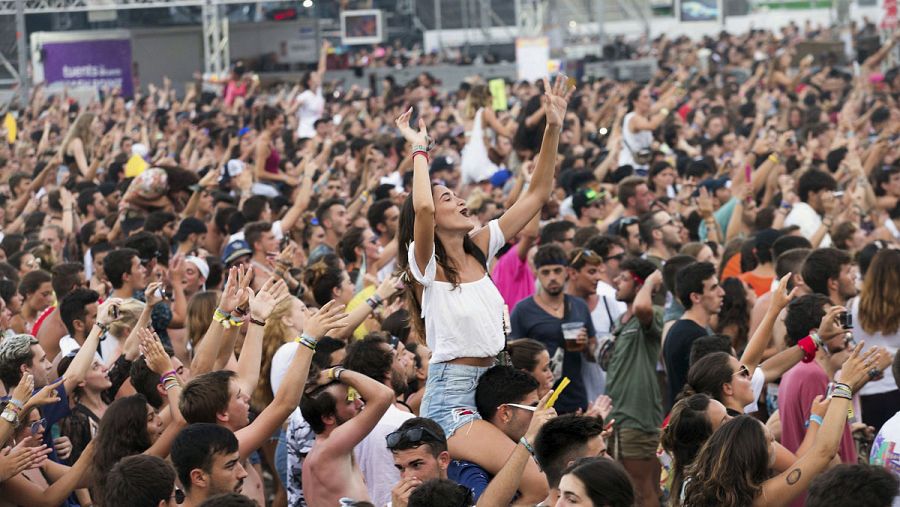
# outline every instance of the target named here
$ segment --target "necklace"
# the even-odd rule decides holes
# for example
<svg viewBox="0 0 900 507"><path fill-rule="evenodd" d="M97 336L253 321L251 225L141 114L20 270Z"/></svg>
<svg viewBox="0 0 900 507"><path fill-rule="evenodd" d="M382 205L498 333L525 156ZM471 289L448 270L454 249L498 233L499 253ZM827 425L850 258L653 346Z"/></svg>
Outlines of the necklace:
<svg viewBox="0 0 900 507"><path fill-rule="evenodd" d="M562 302L555 306L554 306L548 301L546 301L546 296L543 296L543 292L541 292L543 301L542 304L548 308L554 313L558 313L563 307L565 302L564 298Z"/></svg>

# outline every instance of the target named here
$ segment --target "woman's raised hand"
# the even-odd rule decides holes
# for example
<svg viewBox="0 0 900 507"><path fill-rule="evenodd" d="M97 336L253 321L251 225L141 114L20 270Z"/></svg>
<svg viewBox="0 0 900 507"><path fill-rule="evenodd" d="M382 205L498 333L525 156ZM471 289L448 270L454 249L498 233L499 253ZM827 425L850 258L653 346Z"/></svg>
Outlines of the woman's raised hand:
<svg viewBox="0 0 900 507"><path fill-rule="evenodd" d="M399 116L396 121L396 125L405 139L413 145L413 151L420 149L427 149L428 144L428 137L426 125L424 119L420 117L418 121L419 130L417 131L412 128L409 123L414 108L410 107L411 108Z"/></svg>
<svg viewBox="0 0 900 507"><path fill-rule="evenodd" d="M566 113L568 101L574 91L574 87L570 88L566 76L561 74L557 76L552 88L548 79L544 77L544 86L545 92L541 99L543 107L545 111L547 125L561 127Z"/></svg>

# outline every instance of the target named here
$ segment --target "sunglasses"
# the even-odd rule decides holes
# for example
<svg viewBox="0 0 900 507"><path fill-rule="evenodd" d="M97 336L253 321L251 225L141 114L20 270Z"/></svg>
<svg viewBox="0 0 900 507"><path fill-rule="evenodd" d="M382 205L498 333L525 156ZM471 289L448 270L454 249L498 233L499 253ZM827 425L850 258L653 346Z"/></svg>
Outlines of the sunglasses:
<svg viewBox="0 0 900 507"><path fill-rule="evenodd" d="M618 254L607 257L606 260L607 262L613 260L620 262L624 259L625 254L624 252Z"/></svg>
<svg viewBox="0 0 900 507"><path fill-rule="evenodd" d="M159 251L155 251L149 258L140 258L140 263L146 267L149 264L154 260L158 259L161 255Z"/></svg>
<svg viewBox="0 0 900 507"><path fill-rule="evenodd" d="M732 376L737 375L738 375L745 378L750 378L751 376L749 370L745 365L741 365L738 371L734 372Z"/></svg>
<svg viewBox="0 0 900 507"><path fill-rule="evenodd" d="M442 442L446 439L441 438L431 430L425 427L419 426L400 431L400 430L391 433L386 436L386 444L389 449L393 449L397 447L402 443L412 444L426 442Z"/></svg>
<svg viewBox="0 0 900 507"><path fill-rule="evenodd" d="M513 403L506 403L502 405L521 409L531 412L535 412L537 409L537 402L536 401L534 405L525 405Z"/></svg>
<svg viewBox="0 0 900 507"><path fill-rule="evenodd" d="M46 428L47 422L45 418L41 418L41 419L30 424L30 430L33 436L38 433L42 430Z"/></svg>

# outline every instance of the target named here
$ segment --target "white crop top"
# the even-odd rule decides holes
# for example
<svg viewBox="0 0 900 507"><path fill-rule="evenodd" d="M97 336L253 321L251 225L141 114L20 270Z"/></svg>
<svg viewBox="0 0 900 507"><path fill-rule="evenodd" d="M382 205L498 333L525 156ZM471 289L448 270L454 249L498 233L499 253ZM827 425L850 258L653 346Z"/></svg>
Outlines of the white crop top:
<svg viewBox="0 0 900 507"><path fill-rule="evenodd" d="M435 256L432 252L424 273L420 272L415 259L415 249L413 241L409 246L408 259L412 276L424 286L421 303L426 335L426 342L432 353L431 364L440 363L463 357L493 357L503 349L505 340L504 327L504 300L491 279L486 275L478 281L461 283L455 288L448 282L435 280L437 264ZM488 225L490 237L486 259L492 259L506 242L497 220L491 220Z"/></svg>

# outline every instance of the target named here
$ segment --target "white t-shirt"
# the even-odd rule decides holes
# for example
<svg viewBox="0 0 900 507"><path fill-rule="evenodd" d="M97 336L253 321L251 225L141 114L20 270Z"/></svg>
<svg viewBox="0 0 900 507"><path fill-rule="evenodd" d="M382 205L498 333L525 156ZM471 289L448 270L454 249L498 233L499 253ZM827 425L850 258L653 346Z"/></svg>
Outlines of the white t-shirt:
<svg viewBox="0 0 900 507"><path fill-rule="evenodd" d="M900 478L900 446L897 445L900 443L900 413L897 413L884 424L874 440L869 458L872 465L883 467L890 471ZM893 507L900 507L900 497L895 497L893 503Z"/></svg>
<svg viewBox="0 0 900 507"><path fill-rule="evenodd" d="M391 500L391 490L400 479L400 472L395 468L392 453L386 446L386 436L395 431L407 420L415 417L413 414L399 410L392 404L372 431L355 447L354 452L358 464L365 480L370 497L374 505L383 505Z"/></svg>
<svg viewBox="0 0 900 507"><path fill-rule="evenodd" d="M314 123L323 116L325 101L320 85L315 92L307 89L300 94L296 100L301 104L297 111L298 121L297 138L311 138L315 136L315 132Z"/></svg>
<svg viewBox="0 0 900 507"><path fill-rule="evenodd" d="M623 120L622 143L618 164L619 166L630 165L636 169L647 169L647 165L639 165L635 160L633 156L643 150L651 147L653 140L653 132L648 130L633 132L628 128L629 122L637 113L633 111L626 114Z"/></svg>
<svg viewBox="0 0 900 507"><path fill-rule="evenodd" d="M273 221L271 231L274 236L276 240L281 241L284 236L281 220L278 220L274 222ZM242 230L230 236L228 242L230 243L237 240L245 240L245 234L243 230Z"/></svg>
<svg viewBox="0 0 900 507"><path fill-rule="evenodd" d="M111 336L107 335L105 339L100 342L100 349L99 353L95 353L95 359L107 365L112 364L119 356L112 357L119 349L119 345L118 340ZM76 340L67 334L59 341L60 353L60 357L64 357L74 351L81 347Z"/></svg>
<svg viewBox="0 0 900 507"><path fill-rule="evenodd" d="M744 412L746 414L751 414L758 411L758 400L766 384L765 380L765 376L761 367L756 367L751 378L751 387L754 401L746 406L745 405Z"/></svg>
<svg viewBox="0 0 900 507"><path fill-rule="evenodd" d="M295 342L291 341L280 346L272 358L271 365L270 380L272 388L272 396L277 392L283 378L287 372L292 361L299 344Z"/></svg>
<svg viewBox="0 0 900 507"><path fill-rule="evenodd" d="M874 346L884 347L893 356L897 351L900 344L900 332L885 337L881 332L870 334L864 331L859 324L859 297L854 297L849 301L847 306L852 316L852 321L854 325L853 333L854 339L858 342L864 341L866 350ZM881 379L868 382L858 393L862 396L866 396L894 391L898 389L893 375L892 368L885 368Z"/></svg>
<svg viewBox="0 0 900 507"><path fill-rule="evenodd" d="M802 202L795 203L792 209L785 219L784 226L791 226L796 225L800 227L800 231L803 236L807 238L811 238L822 224L822 218L809 204ZM830 234L826 233L818 247L823 248L830 247L832 243Z"/></svg>

